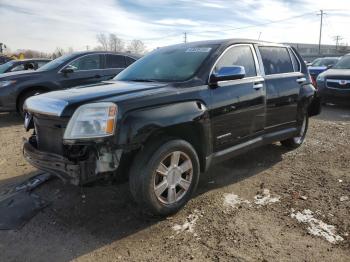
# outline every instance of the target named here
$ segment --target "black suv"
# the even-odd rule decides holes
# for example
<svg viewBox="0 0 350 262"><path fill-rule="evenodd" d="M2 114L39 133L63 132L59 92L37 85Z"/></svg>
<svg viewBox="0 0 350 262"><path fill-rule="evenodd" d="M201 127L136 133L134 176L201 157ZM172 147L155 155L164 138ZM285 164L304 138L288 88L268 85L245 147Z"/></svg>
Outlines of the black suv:
<svg viewBox="0 0 350 262"><path fill-rule="evenodd" d="M41 58L37 59L28 59L16 60L12 60L4 64L0 65L0 74L12 72L22 71L29 70L36 70L41 67L47 63L51 61L51 59L48 59Z"/></svg>
<svg viewBox="0 0 350 262"><path fill-rule="evenodd" d="M333 102L346 105L350 105L350 54L344 56L330 69L320 74L317 78L317 85L319 92L321 98L324 103L329 102Z"/></svg>
<svg viewBox="0 0 350 262"><path fill-rule="evenodd" d="M22 71L3 74L0 75L0 111L12 111L16 110L22 114L23 104L28 97L38 94L61 89L65 89L80 85L84 85L91 84L112 78L136 60L138 56L126 53L98 52L93 52L79 52L62 56L46 64L35 71Z"/></svg>
<svg viewBox="0 0 350 262"><path fill-rule="evenodd" d="M117 76L114 80L82 89L78 88L35 96L26 100L25 109L28 113L25 122L27 130L34 129L33 135L24 144L24 156L29 163L38 168L52 173L76 185L86 183L110 175L120 175L128 172L131 191L138 204L156 214L166 215L176 212L189 200L196 187L201 171L205 171L212 164L231 157L258 146L279 141L287 147L294 148L303 143L307 130L309 117L319 113L320 105L305 64L296 51L288 46L256 41L238 39L189 43L157 49L136 62Z"/></svg>

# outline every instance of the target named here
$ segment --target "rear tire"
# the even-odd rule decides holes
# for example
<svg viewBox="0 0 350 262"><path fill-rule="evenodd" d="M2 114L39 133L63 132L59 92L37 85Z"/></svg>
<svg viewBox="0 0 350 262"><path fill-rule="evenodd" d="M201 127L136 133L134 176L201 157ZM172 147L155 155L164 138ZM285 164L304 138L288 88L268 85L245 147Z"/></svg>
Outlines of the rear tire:
<svg viewBox="0 0 350 262"><path fill-rule="evenodd" d="M19 100L18 98L17 109L18 113L20 114L23 119L25 115L24 114L23 107L26 100L28 98L32 96L38 95L43 93L43 91L41 90L33 90L26 92L20 95Z"/></svg>
<svg viewBox="0 0 350 262"><path fill-rule="evenodd" d="M299 135L295 137L291 138L281 141L281 144L286 147L292 149L294 149L300 146L301 146L305 139L308 127L308 120L309 120L307 112L303 112L303 117L299 123Z"/></svg>
<svg viewBox="0 0 350 262"><path fill-rule="evenodd" d="M166 139L155 143L146 145L136 156L130 171L130 176L129 181L131 193L139 206L155 215L166 216L178 212L190 199L197 186L200 172L199 160L196 151L188 142L178 139Z"/></svg>

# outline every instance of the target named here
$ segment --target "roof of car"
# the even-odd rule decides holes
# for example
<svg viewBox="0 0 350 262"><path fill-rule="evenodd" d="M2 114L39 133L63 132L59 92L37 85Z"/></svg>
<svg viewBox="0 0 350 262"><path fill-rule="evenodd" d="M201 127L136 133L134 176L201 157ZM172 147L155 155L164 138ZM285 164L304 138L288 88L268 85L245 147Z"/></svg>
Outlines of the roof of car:
<svg viewBox="0 0 350 262"><path fill-rule="evenodd" d="M127 56L136 59L138 59L142 56L137 54L126 52L120 52L104 51L78 51L73 53L73 54L80 55L92 54L97 53L109 54L120 55Z"/></svg>
<svg viewBox="0 0 350 262"><path fill-rule="evenodd" d="M191 42L180 44L177 45L193 45L204 44L202 45L209 44L228 45L243 43L258 44L264 45L289 46L284 44L278 43L270 42L258 40L248 39L238 38L235 38L231 39L227 39L209 40L201 41Z"/></svg>

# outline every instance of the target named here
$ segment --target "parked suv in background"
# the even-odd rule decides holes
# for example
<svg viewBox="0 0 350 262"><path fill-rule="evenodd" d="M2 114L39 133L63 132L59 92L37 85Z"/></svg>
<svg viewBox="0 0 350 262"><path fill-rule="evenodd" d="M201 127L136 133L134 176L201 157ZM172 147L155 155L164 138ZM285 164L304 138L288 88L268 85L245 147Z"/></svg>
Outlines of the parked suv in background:
<svg viewBox="0 0 350 262"><path fill-rule="evenodd" d="M4 64L0 65L0 74L11 72L23 71L28 70L36 70L41 67L47 63L51 61L51 59L24 59L22 60L12 60Z"/></svg>
<svg viewBox="0 0 350 262"><path fill-rule="evenodd" d="M320 74L317 78L317 85L319 92L321 98L324 103L329 102L339 103L341 104L350 105L350 54L344 56L330 69Z"/></svg>
<svg viewBox="0 0 350 262"><path fill-rule="evenodd" d="M308 68L314 84L316 84L316 79L319 74L331 68L338 62L340 58L338 57L323 57L325 58L320 58L315 60Z"/></svg>
<svg viewBox="0 0 350 262"><path fill-rule="evenodd" d="M91 84L112 78L136 60L138 56L126 53L98 52L78 52L62 56L48 63L35 71L24 71L8 73L0 75L0 111L11 111L16 110L22 114L23 103L29 97L38 94L61 89L65 89L80 85L86 85Z"/></svg>
<svg viewBox="0 0 350 262"><path fill-rule="evenodd" d="M82 184L111 175L129 172L130 191L140 206L160 215L167 215L178 211L189 200L197 185L200 173L213 164L262 145L279 141L286 147L295 148L303 143L307 130L309 117L319 113L320 105L306 67L299 54L288 46L257 41L236 39L189 43L160 48L142 58L121 73L112 81L87 87L49 93L29 98L25 105L26 116L25 125L27 129L35 129L32 136L25 142L23 152L27 161L37 168L50 172L77 185Z"/></svg>

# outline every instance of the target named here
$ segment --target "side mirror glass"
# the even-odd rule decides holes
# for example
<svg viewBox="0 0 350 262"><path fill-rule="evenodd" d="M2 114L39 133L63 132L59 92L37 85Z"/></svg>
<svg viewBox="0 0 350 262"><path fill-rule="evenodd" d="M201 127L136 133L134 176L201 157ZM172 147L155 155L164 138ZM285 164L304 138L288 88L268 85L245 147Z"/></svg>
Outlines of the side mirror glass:
<svg viewBox="0 0 350 262"><path fill-rule="evenodd" d="M242 66L231 66L229 67L224 67L220 68L218 72L213 73L210 77L209 84L212 85L217 85L218 82L221 81L235 80L244 78L246 74L245 72L245 68Z"/></svg>
<svg viewBox="0 0 350 262"><path fill-rule="evenodd" d="M65 74L72 73L77 69L73 66L71 65L69 65L67 66L60 71Z"/></svg>

